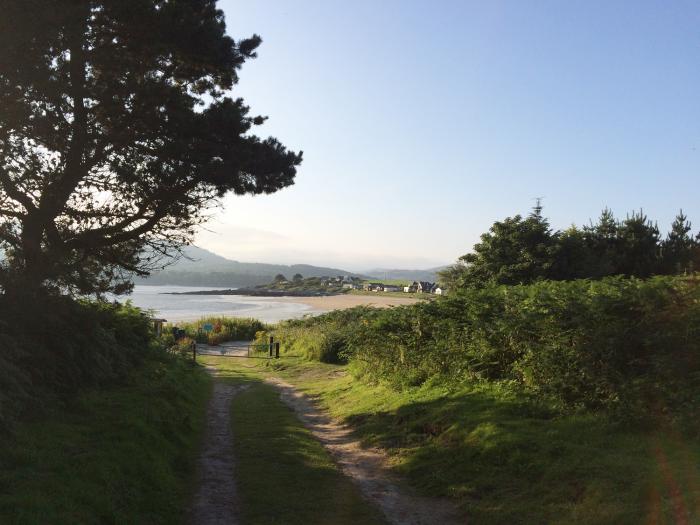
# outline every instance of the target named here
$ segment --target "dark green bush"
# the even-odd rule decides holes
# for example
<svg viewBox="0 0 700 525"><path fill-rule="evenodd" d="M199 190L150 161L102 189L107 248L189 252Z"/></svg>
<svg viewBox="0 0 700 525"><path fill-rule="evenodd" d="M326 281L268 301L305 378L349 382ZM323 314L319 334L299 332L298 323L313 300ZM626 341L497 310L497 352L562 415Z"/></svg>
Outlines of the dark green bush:
<svg viewBox="0 0 700 525"><path fill-rule="evenodd" d="M22 304L0 295L0 424L6 427L26 410L40 407L43 402L53 397L74 393L84 388L118 383L157 346L149 322L140 310L131 306L99 302L78 301L65 297L46 296L40 303Z"/></svg>

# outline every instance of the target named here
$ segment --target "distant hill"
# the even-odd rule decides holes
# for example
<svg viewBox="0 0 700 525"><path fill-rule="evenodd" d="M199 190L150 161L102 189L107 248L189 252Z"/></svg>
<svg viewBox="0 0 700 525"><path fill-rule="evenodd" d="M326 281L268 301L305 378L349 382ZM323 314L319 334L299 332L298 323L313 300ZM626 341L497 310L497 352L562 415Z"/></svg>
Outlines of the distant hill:
<svg viewBox="0 0 700 525"><path fill-rule="evenodd" d="M423 270L384 269L380 268L369 270L365 273L377 279L397 280L414 281L424 281L435 282L437 279L437 273L445 268L444 266Z"/></svg>
<svg viewBox="0 0 700 525"><path fill-rule="evenodd" d="M140 278L135 279L136 284L151 285L175 285L192 286L235 287L258 285L269 283L278 274L282 274L290 279L296 272L306 277L316 277L345 275L364 278L365 276L337 268L321 267L306 264L286 265L259 263L248 263L231 260L195 246L189 246L184 249L185 256L164 270L155 273L146 279Z"/></svg>

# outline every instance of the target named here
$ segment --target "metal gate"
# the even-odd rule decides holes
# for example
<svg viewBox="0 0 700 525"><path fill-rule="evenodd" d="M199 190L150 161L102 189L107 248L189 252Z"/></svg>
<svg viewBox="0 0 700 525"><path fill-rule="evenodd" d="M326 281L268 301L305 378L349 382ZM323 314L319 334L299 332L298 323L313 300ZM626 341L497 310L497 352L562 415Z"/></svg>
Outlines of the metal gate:
<svg viewBox="0 0 700 525"><path fill-rule="evenodd" d="M269 343L257 343L253 341L233 341L221 343L220 345L212 345L200 343L195 343L192 354L196 361L196 355L227 357L256 357L279 358L280 347L280 343L271 337Z"/></svg>

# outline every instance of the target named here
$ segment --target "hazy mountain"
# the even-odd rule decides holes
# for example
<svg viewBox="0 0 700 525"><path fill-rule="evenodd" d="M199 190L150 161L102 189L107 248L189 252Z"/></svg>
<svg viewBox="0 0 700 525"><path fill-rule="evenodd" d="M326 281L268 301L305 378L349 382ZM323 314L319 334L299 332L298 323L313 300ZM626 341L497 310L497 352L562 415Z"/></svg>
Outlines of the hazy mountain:
<svg viewBox="0 0 700 525"><path fill-rule="evenodd" d="M231 260L195 246L189 246L184 249L185 256L162 271L153 274L148 278L135 280L136 284L155 285L172 285L238 287L269 283L278 274L282 274L291 279L294 274L298 273L306 277L316 277L344 275L362 277L362 275L336 268L324 267L303 264L289 265L258 263L248 263Z"/></svg>

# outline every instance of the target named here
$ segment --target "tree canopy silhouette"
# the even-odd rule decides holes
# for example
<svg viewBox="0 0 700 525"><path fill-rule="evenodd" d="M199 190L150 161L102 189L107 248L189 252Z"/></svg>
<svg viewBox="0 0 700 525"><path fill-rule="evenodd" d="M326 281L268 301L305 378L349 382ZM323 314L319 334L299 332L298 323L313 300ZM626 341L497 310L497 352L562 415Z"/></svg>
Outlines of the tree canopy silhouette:
<svg viewBox="0 0 700 525"><path fill-rule="evenodd" d="M39 290L48 289L86 293L128 290L131 274L145 274L162 263L162 257L191 239L194 228L206 218L206 213L225 193L246 194L271 193L292 184L302 155L289 150L274 138L261 139L251 132L267 118L251 114L242 99L229 96L244 62L254 57L261 40L257 35L237 41L227 36L223 13L217 9L215 0L136 0L127 2L103 0L0 0L0 235L5 254L0 273L0 285L5 289Z"/></svg>
<svg viewBox="0 0 700 525"><path fill-rule="evenodd" d="M694 271L700 258L700 234L695 238L691 233L691 225L682 211L676 216L666 240L661 238L658 226L641 211L628 214L624 220L617 220L610 209L604 209L597 222L580 228L572 226L563 231L553 231L543 214L540 202L525 219L519 215L495 222L474 247L472 252L460 257L457 263L440 272L440 281L450 289L482 287L491 284L527 284L542 280L598 279L610 275L620 275L644 278L660 274L686 274Z"/></svg>

